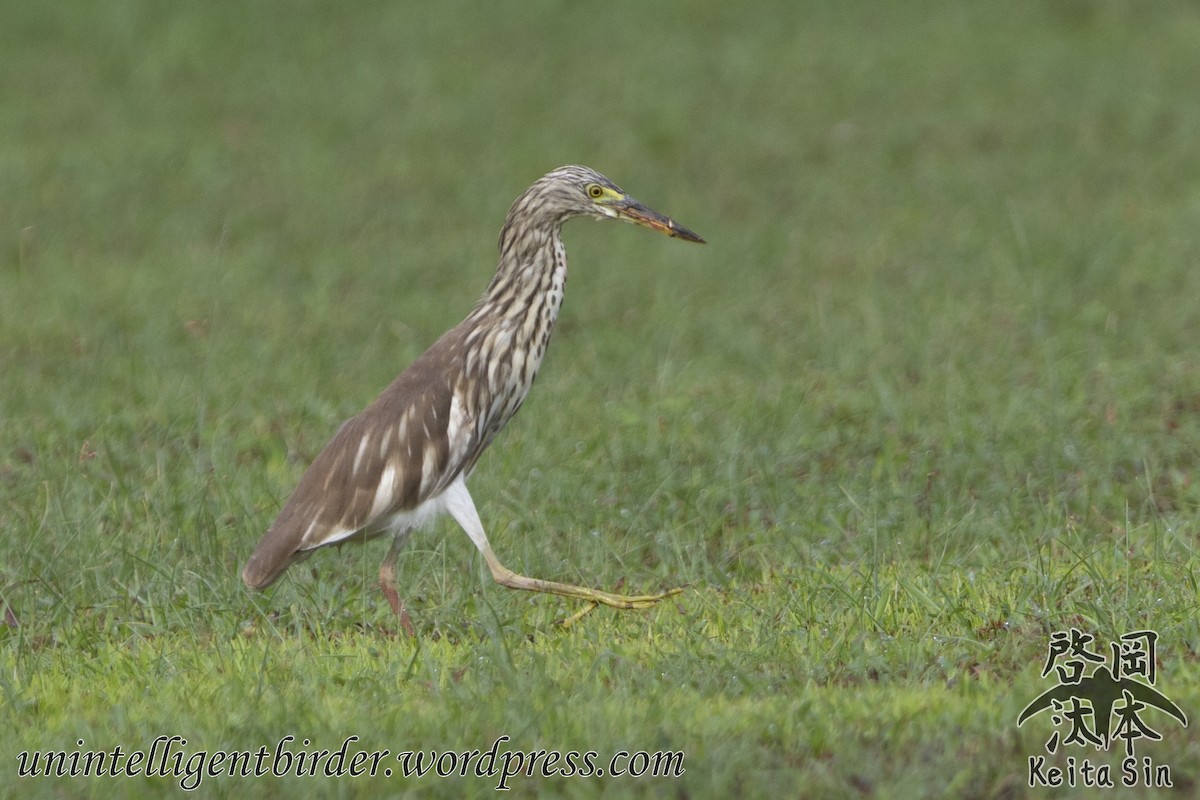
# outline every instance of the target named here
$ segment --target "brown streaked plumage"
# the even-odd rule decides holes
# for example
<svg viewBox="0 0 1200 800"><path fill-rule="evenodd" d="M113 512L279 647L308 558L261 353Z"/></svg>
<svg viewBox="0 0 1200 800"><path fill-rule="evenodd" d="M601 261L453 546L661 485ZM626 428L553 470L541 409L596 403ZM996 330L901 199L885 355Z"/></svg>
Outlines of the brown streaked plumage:
<svg viewBox="0 0 1200 800"><path fill-rule="evenodd" d="M700 237L630 198L605 177L586 167L566 166L541 177L513 203L499 237L499 265L485 293L470 314L423 353L362 412L344 423L315 459L245 565L241 577L250 588L265 589L291 565L321 546L392 533L394 540L380 571L381 586L409 634L413 626L396 592L393 577L395 558L412 530L439 513L448 512L467 533L483 555L495 579L505 586L575 598L589 603L573 620L600 603L619 608L643 608L677 592L630 597L516 575L501 564L492 551L465 484L481 453L520 407L537 373L563 298L568 263L559 232L564 221L579 215L627 220L688 241L703 242Z"/></svg>

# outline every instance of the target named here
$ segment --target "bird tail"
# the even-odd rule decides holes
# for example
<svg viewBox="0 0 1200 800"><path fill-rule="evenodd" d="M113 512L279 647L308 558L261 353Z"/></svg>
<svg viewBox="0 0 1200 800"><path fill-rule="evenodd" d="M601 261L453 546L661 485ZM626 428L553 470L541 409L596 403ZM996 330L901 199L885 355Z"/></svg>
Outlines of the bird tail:
<svg viewBox="0 0 1200 800"><path fill-rule="evenodd" d="M257 590L264 590L274 583L292 563L294 559L290 558L279 558L269 551L265 552L264 544L269 544L265 538L246 563L242 571L242 580L247 587Z"/></svg>
<svg viewBox="0 0 1200 800"><path fill-rule="evenodd" d="M289 509L285 507L284 511L262 537L242 570L242 580L248 588L262 591L271 585L294 563L311 554L311 550L300 549L301 541L300 531L290 518Z"/></svg>

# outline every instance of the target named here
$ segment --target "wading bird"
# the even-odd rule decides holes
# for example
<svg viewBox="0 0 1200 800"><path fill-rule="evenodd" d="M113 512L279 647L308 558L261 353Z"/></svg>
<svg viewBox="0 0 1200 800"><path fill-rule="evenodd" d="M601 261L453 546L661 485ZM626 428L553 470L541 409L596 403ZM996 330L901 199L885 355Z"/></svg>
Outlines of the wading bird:
<svg viewBox="0 0 1200 800"><path fill-rule="evenodd" d="M388 535L394 538L379 572L381 588L406 632L413 636L413 624L395 588L394 565L412 530L446 511L462 527L483 556L494 579L505 587L555 594L587 603L568 623L600 604L622 609L646 608L680 591L676 589L659 594L627 596L519 575L504 566L493 552L465 483L481 454L521 406L539 369L564 295L568 264L560 233L563 222L577 216L625 220L686 241L703 242L702 238L628 196L606 177L584 166L566 166L552 171L533 183L511 206L499 237L499 264L489 286L470 314L414 361L367 408L344 423L312 463L243 568L242 579L249 588L265 589L291 565L324 546Z"/></svg>

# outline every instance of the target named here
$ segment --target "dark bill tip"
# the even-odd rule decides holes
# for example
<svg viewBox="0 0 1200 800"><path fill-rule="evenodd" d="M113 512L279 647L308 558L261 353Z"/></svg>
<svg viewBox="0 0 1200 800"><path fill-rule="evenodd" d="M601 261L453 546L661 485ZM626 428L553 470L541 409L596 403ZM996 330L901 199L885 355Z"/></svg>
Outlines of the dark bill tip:
<svg viewBox="0 0 1200 800"><path fill-rule="evenodd" d="M627 220L652 229L669 236L687 241L699 243L705 243L704 239L692 231L677 224L674 220L651 209L629 198L627 202L617 207L618 215Z"/></svg>
<svg viewBox="0 0 1200 800"><path fill-rule="evenodd" d="M698 243L706 243L704 239L697 234L690 230L677 225L673 220L669 220L670 224L670 230L667 235L687 241Z"/></svg>

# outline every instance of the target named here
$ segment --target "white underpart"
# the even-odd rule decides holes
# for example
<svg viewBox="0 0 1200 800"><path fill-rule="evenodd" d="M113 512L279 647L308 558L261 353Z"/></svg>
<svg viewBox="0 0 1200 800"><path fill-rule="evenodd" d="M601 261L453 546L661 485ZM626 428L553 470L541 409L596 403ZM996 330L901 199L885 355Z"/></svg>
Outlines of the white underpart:
<svg viewBox="0 0 1200 800"><path fill-rule="evenodd" d="M398 535L421 528L447 511L449 489L427 500L411 510L397 512L369 523L365 528L369 536L380 535ZM308 543L300 549L307 550L336 543L358 533L362 529L348 530L339 528L331 532L318 543ZM462 483L461 476L456 482Z"/></svg>

